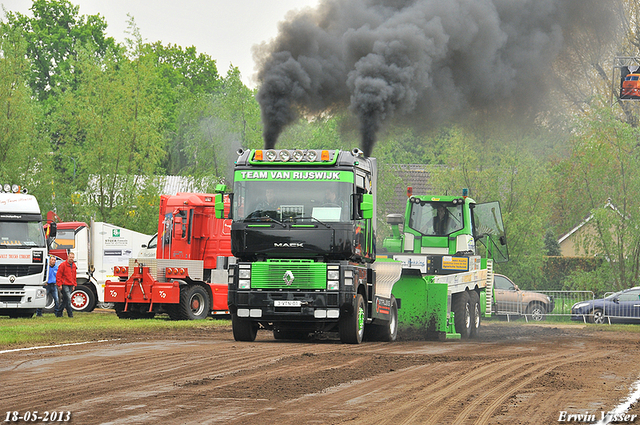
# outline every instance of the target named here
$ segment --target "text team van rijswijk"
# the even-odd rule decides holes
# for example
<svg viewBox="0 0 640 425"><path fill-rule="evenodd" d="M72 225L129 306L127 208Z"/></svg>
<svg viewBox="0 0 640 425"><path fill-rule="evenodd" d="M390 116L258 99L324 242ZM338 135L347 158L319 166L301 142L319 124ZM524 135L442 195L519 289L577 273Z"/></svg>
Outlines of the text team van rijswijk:
<svg viewBox="0 0 640 425"><path fill-rule="evenodd" d="M244 171L241 174L243 179L287 179L316 180L340 180L340 172L290 172L282 171L274 172L260 171L256 172L248 171L250 172Z"/></svg>

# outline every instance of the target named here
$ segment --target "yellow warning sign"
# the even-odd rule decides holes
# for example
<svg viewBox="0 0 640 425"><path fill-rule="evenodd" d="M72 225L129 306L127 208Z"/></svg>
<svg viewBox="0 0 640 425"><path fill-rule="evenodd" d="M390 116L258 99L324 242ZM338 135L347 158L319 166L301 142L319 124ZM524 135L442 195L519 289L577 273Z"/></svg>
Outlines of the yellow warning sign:
<svg viewBox="0 0 640 425"><path fill-rule="evenodd" d="M442 259L442 269L455 270L468 270L468 257L458 257L444 256Z"/></svg>

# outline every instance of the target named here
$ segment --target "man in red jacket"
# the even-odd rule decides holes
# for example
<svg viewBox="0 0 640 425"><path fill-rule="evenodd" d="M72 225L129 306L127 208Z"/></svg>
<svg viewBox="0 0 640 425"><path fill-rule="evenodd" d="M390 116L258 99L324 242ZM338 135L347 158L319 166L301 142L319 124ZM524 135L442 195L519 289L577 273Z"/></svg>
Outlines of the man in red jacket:
<svg viewBox="0 0 640 425"><path fill-rule="evenodd" d="M66 307L68 317L73 317L73 311L71 305L71 296L77 284L76 277L77 267L74 261L75 254L69 251L67 260L59 265L57 275L57 284L62 290L62 301L59 305L59 310L56 311L56 317L63 317L63 311Z"/></svg>

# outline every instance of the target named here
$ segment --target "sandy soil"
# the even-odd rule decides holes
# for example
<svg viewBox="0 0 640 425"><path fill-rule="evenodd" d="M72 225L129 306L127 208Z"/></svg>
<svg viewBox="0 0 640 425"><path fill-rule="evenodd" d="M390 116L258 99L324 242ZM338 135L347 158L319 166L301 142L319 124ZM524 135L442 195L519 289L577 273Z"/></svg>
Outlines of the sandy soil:
<svg viewBox="0 0 640 425"><path fill-rule="evenodd" d="M557 424L560 412L596 414L612 409L629 395L632 384L640 378L639 333L602 331L589 327L491 322L482 325L480 339L469 341L434 341L404 340L393 343L367 343L349 346L327 337L311 342L275 341L269 332L261 330L255 343L235 343L230 328L208 331L194 330L172 334L151 334L130 338L63 347L0 353L0 414L5 421L7 411L70 412L72 424L468 424ZM640 406L632 406L630 413L640 414Z"/></svg>

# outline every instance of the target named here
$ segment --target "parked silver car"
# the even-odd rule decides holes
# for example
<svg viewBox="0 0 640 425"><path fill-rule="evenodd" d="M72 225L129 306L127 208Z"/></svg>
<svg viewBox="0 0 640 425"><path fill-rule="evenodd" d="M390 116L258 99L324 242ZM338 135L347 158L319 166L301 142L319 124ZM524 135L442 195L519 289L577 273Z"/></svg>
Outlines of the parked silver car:
<svg viewBox="0 0 640 425"><path fill-rule="evenodd" d="M540 321L545 319L546 314L551 313L554 308L554 300L544 294L532 291L522 290L506 276L499 274L494 274L494 308L497 315L527 315L531 320Z"/></svg>

